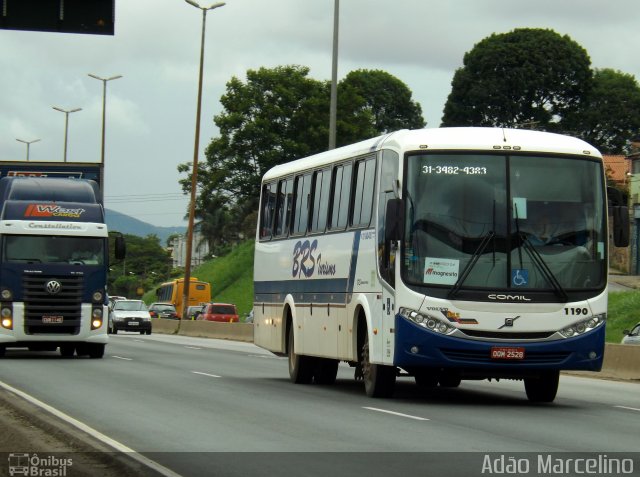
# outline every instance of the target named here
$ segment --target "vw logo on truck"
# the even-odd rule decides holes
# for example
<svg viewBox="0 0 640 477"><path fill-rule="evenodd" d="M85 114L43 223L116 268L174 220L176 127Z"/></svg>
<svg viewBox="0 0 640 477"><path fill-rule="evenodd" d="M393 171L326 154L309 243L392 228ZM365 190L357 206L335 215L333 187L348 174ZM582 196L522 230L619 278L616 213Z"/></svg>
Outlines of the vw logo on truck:
<svg viewBox="0 0 640 477"><path fill-rule="evenodd" d="M45 288L48 293L52 295L56 295L57 294L61 291L62 287L61 283L59 281L55 280L51 280L46 283Z"/></svg>

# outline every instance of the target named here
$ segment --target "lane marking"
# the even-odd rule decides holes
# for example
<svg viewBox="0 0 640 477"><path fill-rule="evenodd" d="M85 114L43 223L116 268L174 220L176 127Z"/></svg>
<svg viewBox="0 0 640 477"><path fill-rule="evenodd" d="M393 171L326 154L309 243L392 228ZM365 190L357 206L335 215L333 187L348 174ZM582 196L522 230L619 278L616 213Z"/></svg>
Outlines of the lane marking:
<svg viewBox="0 0 640 477"><path fill-rule="evenodd" d="M191 346L184 346L185 348L190 349L196 350L200 350L203 348Z"/></svg>
<svg viewBox="0 0 640 477"><path fill-rule="evenodd" d="M212 374L196 371L190 371L194 374L196 374L210 377L217 378L221 378L222 376Z"/></svg>
<svg viewBox="0 0 640 477"><path fill-rule="evenodd" d="M623 409L636 411L640 412L640 408L636 408L624 406L615 406L613 407Z"/></svg>
<svg viewBox="0 0 640 477"><path fill-rule="evenodd" d="M411 419L423 421L429 421L430 419L401 413L382 409L370 407L363 407L363 409L365 409L377 412L385 413L401 417L409 418Z"/></svg>
<svg viewBox="0 0 640 477"><path fill-rule="evenodd" d="M144 465L164 476L169 477L181 477L180 475L156 462L140 454L131 448L105 435L82 422L43 402L32 396L5 383L0 380L0 387L22 398L82 431L119 452L128 454L127 456Z"/></svg>
<svg viewBox="0 0 640 477"><path fill-rule="evenodd" d="M144 340L136 339L132 340L135 342L143 343L147 342Z"/></svg>
<svg viewBox="0 0 640 477"><path fill-rule="evenodd" d="M128 358L114 355L112 357L117 359L130 361L134 360L132 358Z"/></svg>

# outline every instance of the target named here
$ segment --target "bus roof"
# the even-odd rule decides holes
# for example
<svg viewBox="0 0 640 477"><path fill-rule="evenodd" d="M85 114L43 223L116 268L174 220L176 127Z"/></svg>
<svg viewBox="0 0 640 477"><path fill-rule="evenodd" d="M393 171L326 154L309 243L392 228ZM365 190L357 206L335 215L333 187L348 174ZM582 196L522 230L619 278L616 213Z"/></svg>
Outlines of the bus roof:
<svg viewBox="0 0 640 477"><path fill-rule="evenodd" d="M588 143L573 137L552 133L520 129L513 129L478 127L459 127L455 128L434 128L414 130L401 130L384 135L273 167L265 174L263 180L267 180L277 177L285 176L294 172L315 168L345 159L359 156L387 148L405 151L410 150L476 150L480 151L515 150L522 152L537 152L578 155L601 158L600 152Z"/></svg>

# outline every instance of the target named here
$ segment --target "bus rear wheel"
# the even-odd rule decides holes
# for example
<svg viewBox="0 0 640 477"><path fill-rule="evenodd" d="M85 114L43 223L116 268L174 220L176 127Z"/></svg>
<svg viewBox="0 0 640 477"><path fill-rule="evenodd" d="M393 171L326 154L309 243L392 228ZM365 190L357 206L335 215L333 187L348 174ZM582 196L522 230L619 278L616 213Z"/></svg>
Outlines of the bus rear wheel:
<svg viewBox="0 0 640 477"><path fill-rule="evenodd" d="M287 349L288 351L288 359L290 380L296 384L310 384L314 376L315 366L314 358L296 354L294 350L294 334L293 325L289 328Z"/></svg>
<svg viewBox="0 0 640 477"><path fill-rule="evenodd" d="M336 380L339 362L338 360L323 358L316 358L317 362L316 367L314 373L314 380L316 384L325 385L330 385L334 384Z"/></svg>
<svg viewBox="0 0 640 477"><path fill-rule="evenodd" d="M557 393L559 382L559 370L544 371L539 377L531 378L525 378L524 382L526 394L530 402L542 402L546 403L551 402L555 399Z"/></svg>
<svg viewBox="0 0 640 477"><path fill-rule="evenodd" d="M392 366L388 366L370 363L369 343L368 334L367 334L362 350L362 359L361 364L366 395L370 397L383 398L387 398L392 396L394 391L396 378L396 368Z"/></svg>

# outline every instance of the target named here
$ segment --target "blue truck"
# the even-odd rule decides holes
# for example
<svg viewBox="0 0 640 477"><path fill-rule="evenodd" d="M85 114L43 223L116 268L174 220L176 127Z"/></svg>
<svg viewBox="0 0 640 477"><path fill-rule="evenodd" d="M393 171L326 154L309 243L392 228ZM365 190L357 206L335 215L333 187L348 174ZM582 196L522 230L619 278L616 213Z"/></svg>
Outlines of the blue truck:
<svg viewBox="0 0 640 477"><path fill-rule="evenodd" d="M58 347L62 356L88 356L92 358L102 358L107 342L107 276L109 265L109 239L104 212L101 187L103 175L102 163L87 163L15 162L0 162L0 358L7 348L19 347L37 351L55 351ZM116 259L124 259L125 246L123 237L115 237L114 254Z"/></svg>

